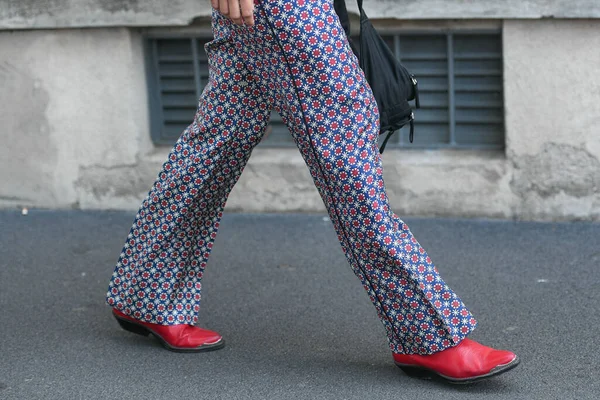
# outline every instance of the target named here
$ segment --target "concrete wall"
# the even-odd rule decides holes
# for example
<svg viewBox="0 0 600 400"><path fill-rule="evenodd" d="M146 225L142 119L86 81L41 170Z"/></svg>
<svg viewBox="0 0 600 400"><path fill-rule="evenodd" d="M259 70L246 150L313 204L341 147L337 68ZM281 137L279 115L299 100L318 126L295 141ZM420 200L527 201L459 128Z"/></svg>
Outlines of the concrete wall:
<svg viewBox="0 0 600 400"><path fill-rule="evenodd" d="M90 27L188 25L196 16L210 15L210 0L72 0L0 0L0 29L24 29L57 28Z"/></svg>
<svg viewBox="0 0 600 400"><path fill-rule="evenodd" d="M544 220L585 219L600 221L600 21L594 20L504 21L504 57L507 151L405 150L387 149L384 155L385 179L394 210L401 215L479 216ZM141 36L133 30L119 29L0 32L0 141L0 207L28 206L136 209L152 183L170 148L152 146L149 135L147 98ZM323 211L324 207L297 149L265 149L258 146L230 199L227 209L251 211Z"/></svg>
<svg viewBox="0 0 600 400"><path fill-rule="evenodd" d="M25 205L51 207L68 207L88 204L91 196L98 205L104 196L110 195L109 207L129 207L139 199L139 187L147 185L149 174L140 179L144 172L143 164L138 168L140 161L152 148L148 134L148 112L143 58L140 38L126 29L0 32L0 123L0 205ZM96 176L99 168L102 172L102 178ZM110 180L118 175L119 180Z"/></svg>
<svg viewBox="0 0 600 400"><path fill-rule="evenodd" d="M591 217L600 221L600 21L540 21L527 23L510 21L505 23L504 38L506 124L507 128L507 156L511 171L510 190L516 197L514 213L527 218L551 218L556 215L571 218L582 218Z"/></svg>
<svg viewBox="0 0 600 400"><path fill-rule="evenodd" d="M57 28L124 26L176 26L188 25L194 18L210 15L210 0L204 0L21 0L0 0L0 29L24 29ZM370 18L435 19L462 19L565 18L600 18L600 2L595 0L411 0L364 0L364 7ZM349 10L357 10L356 0L346 0Z"/></svg>
<svg viewBox="0 0 600 400"><path fill-rule="evenodd" d="M508 20L503 25L505 106L506 112L506 152L441 150L387 150L384 154L384 176L392 205L397 213L415 215L477 216L537 220L600 220L600 50L600 21L548 20L528 21ZM298 209L322 210L321 201L312 189L309 177L295 152L285 150L274 157L266 151L255 154L229 203L232 208L261 211L266 205L277 210ZM293 189L285 185L293 180Z"/></svg>

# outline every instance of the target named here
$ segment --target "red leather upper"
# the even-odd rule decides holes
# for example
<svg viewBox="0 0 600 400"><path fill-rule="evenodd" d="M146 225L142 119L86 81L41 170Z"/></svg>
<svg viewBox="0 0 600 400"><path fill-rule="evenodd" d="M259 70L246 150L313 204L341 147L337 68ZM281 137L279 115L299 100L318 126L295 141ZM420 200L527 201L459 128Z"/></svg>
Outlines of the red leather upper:
<svg viewBox="0 0 600 400"><path fill-rule="evenodd" d="M402 354L393 354L395 362L407 366L414 366L423 367L437 372L442 375L458 379L475 377L487 374L493 369L501 365L508 364L516 358L515 354L509 351L503 350L497 350L483 345L475 341L465 338L458 345L430 355Z"/></svg>
<svg viewBox="0 0 600 400"><path fill-rule="evenodd" d="M173 347L184 348L195 348L204 345L218 343L223 337L216 332L185 324L171 325L162 325L144 322L133 318L113 308L113 312L119 317L143 326L159 336Z"/></svg>

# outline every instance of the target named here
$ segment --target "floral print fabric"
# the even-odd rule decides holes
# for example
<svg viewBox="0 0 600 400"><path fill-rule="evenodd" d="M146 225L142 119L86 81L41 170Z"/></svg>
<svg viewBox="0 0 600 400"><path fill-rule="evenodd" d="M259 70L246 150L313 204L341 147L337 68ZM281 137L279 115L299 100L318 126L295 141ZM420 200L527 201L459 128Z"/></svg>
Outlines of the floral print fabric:
<svg viewBox="0 0 600 400"><path fill-rule="evenodd" d="M405 354L431 354L457 344L475 328L476 321L458 297L443 281L432 261L405 224L390 208L385 189L381 159L377 146L379 115L374 97L329 0L255 0L255 26L238 26L213 9L212 24L215 39L204 46L209 60L209 82L202 93L195 118L175 144L147 197L140 207L112 277L107 295L107 303L138 319L157 324L193 324L197 321L201 294L201 283L228 195L241 174L253 149L261 140L274 108L286 124L308 167L333 223L345 256L370 297L386 330L392 351Z"/></svg>

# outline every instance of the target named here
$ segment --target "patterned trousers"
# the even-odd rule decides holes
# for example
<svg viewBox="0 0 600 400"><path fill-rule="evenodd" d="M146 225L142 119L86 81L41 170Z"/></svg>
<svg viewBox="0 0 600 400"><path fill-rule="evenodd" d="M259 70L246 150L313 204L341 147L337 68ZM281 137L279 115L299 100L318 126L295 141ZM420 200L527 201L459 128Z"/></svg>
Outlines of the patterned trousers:
<svg viewBox="0 0 600 400"><path fill-rule="evenodd" d="M226 200L256 145L261 141L273 109L277 111L288 128L308 167L333 223L345 256L371 299L386 330L392 351L405 354L431 354L457 344L475 328L476 321L458 297L443 281L431 260L404 222L390 209L383 179L381 157L378 151L379 112L371 90L343 31L331 0L255 0L255 26L238 26L213 9L212 16L214 40L204 45L209 61L209 82L202 93L194 120L179 138L137 214L109 285L106 303L138 319L159 324L197 323L201 293L201 281L219 226Z"/></svg>

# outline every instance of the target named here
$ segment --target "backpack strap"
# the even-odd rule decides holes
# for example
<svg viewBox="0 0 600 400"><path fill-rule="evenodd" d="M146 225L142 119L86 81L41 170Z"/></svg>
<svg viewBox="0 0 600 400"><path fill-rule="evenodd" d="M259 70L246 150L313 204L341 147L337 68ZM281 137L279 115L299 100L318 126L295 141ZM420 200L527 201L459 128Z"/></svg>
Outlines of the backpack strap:
<svg viewBox="0 0 600 400"><path fill-rule="evenodd" d="M386 137L379 150L380 154L382 154L385 148L388 141L395 131L390 129L387 133ZM414 133L414 116L411 116L410 125L410 132L409 137L410 143L413 143Z"/></svg>
<svg viewBox="0 0 600 400"><path fill-rule="evenodd" d="M358 57L359 52L354 42L351 37L350 26L350 22L348 12L346 6L345 0L334 0L334 7L335 11L339 18L343 29L345 33L351 48L354 54Z"/></svg>
<svg viewBox="0 0 600 400"><path fill-rule="evenodd" d="M359 9L360 15L360 19L361 23L363 20L369 19L368 18L363 8L363 0L357 0L357 4Z"/></svg>

